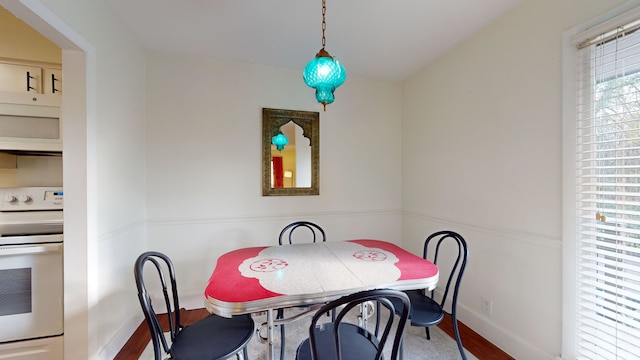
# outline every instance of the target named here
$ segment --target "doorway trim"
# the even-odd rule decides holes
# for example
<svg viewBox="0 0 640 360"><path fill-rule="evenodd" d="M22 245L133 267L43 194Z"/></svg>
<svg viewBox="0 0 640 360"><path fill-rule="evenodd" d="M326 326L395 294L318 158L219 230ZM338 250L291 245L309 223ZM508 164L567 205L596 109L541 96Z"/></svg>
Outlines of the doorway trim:
<svg viewBox="0 0 640 360"><path fill-rule="evenodd" d="M97 283L97 228L96 123L96 51L92 45L39 0L0 0L0 5L54 43L62 49L62 59L63 83L61 116L63 125L63 184L65 193L64 230L64 359L89 359L91 354L97 354L98 336L91 312L98 300Z"/></svg>

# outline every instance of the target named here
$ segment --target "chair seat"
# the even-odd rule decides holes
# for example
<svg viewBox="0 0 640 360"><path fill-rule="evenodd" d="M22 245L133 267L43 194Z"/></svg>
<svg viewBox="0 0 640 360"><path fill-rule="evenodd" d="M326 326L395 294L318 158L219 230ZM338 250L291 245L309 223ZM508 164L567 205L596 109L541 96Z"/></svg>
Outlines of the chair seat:
<svg viewBox="0 0 640 360"><path fill-rule="evenodd" d="M412 290L404 292L410 297L411 307L409 314L409 318L412 326L427 327L439 324L444 319L444 312L439 304L438 304L430 298L423 295L422 290ZM403 308L402 303L395 299L391 299L397 313L401 312Z"/></svg>
<svg viewBox="0 0 640 360"><path fill-rule="evenodd" d="M341 344L342 356L342 360L350 360L373 359L377 353L378 347L378 340L373 334L353 324L347 323L340 323L339 334ZM323 351L316 360L336 360L335 353L336 346L333 335L333 323L327 323L320 329L316 329L318 336L318 348L325 349L333 349L333 351ZM301 343L297 350L296 360L312 360L310 339L308 338Z"/></svg>
<svg viewBox="0 0 640 360"><path fill-rule="evenodd" d="M411 325L415 326L426 327L437 325L443 320L445 314L440 305L430 298L426 296L424 296L421 290L406 291L411 303L411 309L409 315Z"/></svg>
<svg viewBox="0 0 640 360"><path fill-rule="evenodd" d="M226 318L215 315L211 315L201 320L196 322L180 331L174 341L170 351L172 358L177 360L186 359L211 360L216 359L225 359L235 354L247 344L253 335L254 327L254 322L250 315L233 316L232 318Z"/></svg>

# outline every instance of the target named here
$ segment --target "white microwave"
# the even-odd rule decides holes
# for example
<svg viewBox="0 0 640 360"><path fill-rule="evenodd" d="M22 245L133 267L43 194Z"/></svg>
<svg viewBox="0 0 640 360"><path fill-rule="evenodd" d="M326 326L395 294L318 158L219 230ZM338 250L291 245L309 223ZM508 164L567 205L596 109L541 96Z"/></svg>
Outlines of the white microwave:
<svg viewBox="0 0 640 360"><path fill-rule="evenodd" d="M0 149L7 150L57 151L62 151L62 122L60 116L60 97L55 95L5 93L0 94Z"/></svg>

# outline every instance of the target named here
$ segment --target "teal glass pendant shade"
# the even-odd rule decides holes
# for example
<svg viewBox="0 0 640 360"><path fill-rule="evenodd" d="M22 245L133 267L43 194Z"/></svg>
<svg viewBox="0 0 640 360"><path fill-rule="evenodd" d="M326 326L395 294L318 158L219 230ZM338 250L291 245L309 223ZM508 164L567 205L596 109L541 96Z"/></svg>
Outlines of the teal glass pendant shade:
<svg viewBox="0 0 640 360"><path fill-rule="evenodd" d="M276 146L277 151L282 151L287 143L288 145L288 140L285 135L281 132L279 131L272 139L272 144Z"/></svg>
<svg viewBox="0 0 640 360"><path fill-rule="evenodd" d="M346 71L343 65L332 57L323 47L318 53L314 59L307 64L303 72L303 79L308 86L316 89L316 98L318 102L323 104L325 112L326 110L326 105L334 102L334 92L336 88L343 84L346 79Z"/></svg>

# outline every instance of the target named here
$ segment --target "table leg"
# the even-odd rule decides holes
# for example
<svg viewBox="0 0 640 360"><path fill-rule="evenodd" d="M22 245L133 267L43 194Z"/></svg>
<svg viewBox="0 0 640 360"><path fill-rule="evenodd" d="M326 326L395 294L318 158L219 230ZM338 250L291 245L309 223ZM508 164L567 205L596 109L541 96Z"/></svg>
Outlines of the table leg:
<svg viewBox="0 0 640 360"><path fill-rule="evenodd" d="M272 360L274 359L275 348L274 343L274 309L267 309L267 332L268 350L267 359Z"/></svg>
<svg viewBox="0 0 640 360"><path fill-rule="evenodd" d="M368 301L360 304L360 313L358 316L358 325L368 330L368 318L372 316L375 312L374 304L370 301Z"/></svg>
<svg viewBox="0 0 640 360"><path fill-rule="evenodd" d="M275 313L278 310L270 309L266 309L267 321L259 326L258 331L258 335L261 339L262 343L265 339L262 335L261 329L265 326L267 326L266 340L268 344L267 359L272 360L276 358L275 352L274 335L275 326L277 325L282 326L287 323L298 320L298 319L312 315L322 307L322 304L316 304L310 306L304 311L292 316L282 319L275 319Z"/></svg>

